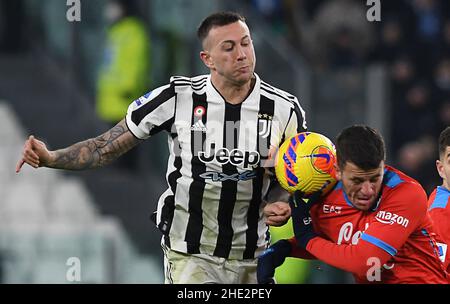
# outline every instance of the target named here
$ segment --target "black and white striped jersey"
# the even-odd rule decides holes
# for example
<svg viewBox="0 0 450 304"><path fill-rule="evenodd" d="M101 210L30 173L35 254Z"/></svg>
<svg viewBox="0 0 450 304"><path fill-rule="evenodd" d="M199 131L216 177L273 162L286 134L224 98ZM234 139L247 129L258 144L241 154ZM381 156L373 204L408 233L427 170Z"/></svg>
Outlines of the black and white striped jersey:
<svg viewBox="0 0 450 304"><path fill-rule="evenodd" d="M163 234L164 242L173 250L191 254L202 253L232 259L245 259L257 257L265 247L267 227L263 218L263 198L268 190L270 179L265 167L271 165L268 161L269 148L278 146L289 137L306 130L305 114L298 102L297 98L264 82L255 74L256 82L252 91L242 103L235 105L227 103L211 82L209 74L190 78L177 76L171 78L170 84L158 88L136 100L129 107L126 120L129 129L138 139L144 139L164 129L169 133L168 142L170 152L167 171L168 188L159 199L157 213L157 225Z"/></svg>

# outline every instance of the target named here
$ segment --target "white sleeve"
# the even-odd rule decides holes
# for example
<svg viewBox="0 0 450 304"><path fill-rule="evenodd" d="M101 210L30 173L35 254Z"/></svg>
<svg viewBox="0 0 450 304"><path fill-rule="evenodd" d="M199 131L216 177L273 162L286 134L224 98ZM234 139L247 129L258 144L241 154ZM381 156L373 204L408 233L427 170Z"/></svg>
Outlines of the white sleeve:
<svg viewBox="0 0 450 304"><path fill-rule="evenodd" d="M293 104L292 112L284 133L286 139L295 135L301 132L307 131L307 127L306 123L305 112L300 105L296 97Z"/></svg>
<svg viewBox="0 0 450 304"><path fill-rule="evenodd" d="M126 123L131 132L139 139L145 139L157 133L170 127L171 121L173 121L175 113L175 100L176 95L173 86L169 84L158 88L142 96L134 101L129 105L126 117Z"/></svg>

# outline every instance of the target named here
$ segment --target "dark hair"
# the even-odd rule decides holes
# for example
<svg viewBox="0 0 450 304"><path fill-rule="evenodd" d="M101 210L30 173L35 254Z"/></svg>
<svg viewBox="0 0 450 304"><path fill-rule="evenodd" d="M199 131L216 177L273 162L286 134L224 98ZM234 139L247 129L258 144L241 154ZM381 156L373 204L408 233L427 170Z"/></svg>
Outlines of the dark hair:
<svg viewBox="0 0 450 304"><path fill-rule="evenodd" d="M235 12L219 12L210 15L203 20L198 28L197 33L198 37L202 44L209 32L213 27L218 26L223 26L240 21L245 22L245 17Z"/></svg>
<svg viewBox="0 0 450 304"><path fill-rule="evenodd" d="M383 138L376 130L364 125L354 125L343 130L338 136L336 142L336 153L339 167L342 170L347 162L351 162L363 170L368 170L378 168L380 164L380 162L385 160L385 146Z"/></svg>
<svg viewBox="0 0 450 304"><path fill-rule="evenodd" d="M439 157L443 157L445 153L447 145L448 146L450 146L450 127L446 127L440 134L438 144L439 142Z"/></svg>

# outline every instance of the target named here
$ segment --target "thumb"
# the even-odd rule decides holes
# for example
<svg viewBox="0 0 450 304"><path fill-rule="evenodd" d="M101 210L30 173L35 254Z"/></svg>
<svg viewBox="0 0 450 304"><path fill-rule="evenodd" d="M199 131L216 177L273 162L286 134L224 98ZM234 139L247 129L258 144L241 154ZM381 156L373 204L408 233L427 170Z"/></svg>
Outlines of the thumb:
<svg viewBox="0 0 450 304"><path fill-rule="evenodd" d="M30 135L29 138L30 146L33 151L41 151L46 149L46 147L44 143L37 139L32 135Z"/></svg>
<svg viewBox="0 0 450 304"><path fill-rule="evenodd" d="M35 148L36 146L36 141L34 136L32 135L30 135L28 139L29 139L29 141L31 148Z"/></svg>

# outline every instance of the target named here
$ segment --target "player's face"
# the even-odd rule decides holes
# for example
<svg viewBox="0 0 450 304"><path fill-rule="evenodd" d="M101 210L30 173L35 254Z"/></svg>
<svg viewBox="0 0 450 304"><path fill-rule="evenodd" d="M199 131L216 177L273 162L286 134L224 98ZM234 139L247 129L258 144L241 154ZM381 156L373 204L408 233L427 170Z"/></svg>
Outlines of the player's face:
<svg viewBox="0 0 450 304"><path fill-rule="evenodd" d="M246 24L241 21L223 26L212 27L204 43L204 51L201 52L201 58L215 76L234 85L243 85L249 82L253 76L255 65L255 54L249 30Z"/></svg>
<svg viewBox="0 0 450 304"><path fill-rule="evenodd" d="M450 189L450 146L447 146L445 152L440 156L440 160L437 160L436 163L437 169L439 174L443 180L443 186L448 189Z"/></svg>
<svg viewBox="0 0 450 304"><path fill-rule="evenodd" d="M346 162L342 170L337 167L337 176L338 180L342 181L344 191L351 202L357 209L365 211L369 210L375 203L381 190L384 171L384 161L382 161L377 169L363 170L351 162Z"/></svg>

